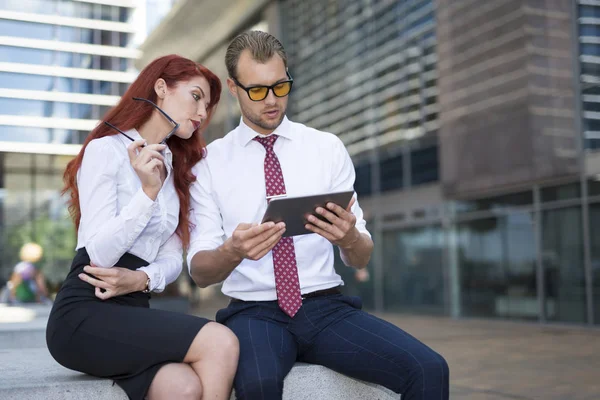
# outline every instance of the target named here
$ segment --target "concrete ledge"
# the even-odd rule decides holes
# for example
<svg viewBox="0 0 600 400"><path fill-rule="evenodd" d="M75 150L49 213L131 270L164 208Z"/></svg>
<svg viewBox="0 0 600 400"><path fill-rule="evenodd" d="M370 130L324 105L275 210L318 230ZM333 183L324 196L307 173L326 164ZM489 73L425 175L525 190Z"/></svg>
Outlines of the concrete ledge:
<svg viewBox="0 0 600 400"><path fill-rule="evenodd" d="M54 361L46 348L21 349L12 350L0 349L0 399L13 400L78 400L82 399L115 400L127 400L126 394L109 380L96 378L65 369ZM366 383L344 376L321 366L298 363L286 377L283 400L317 400L321 399L334 400L398 400L400 396L380 386Z"/></svg>
<svg viewBox="0 0 600 400"><path fill-rule="evenodd" d="M296 363L284 381L284 389L283 400L290 400L374 400L396 400L401 399L399 395L381 386L360 381L335 372L323 366L301 363Z"/></svg>
<svg viewBox="0 0 600 400"><path fill-rule="evenodd" d="M49 399L56 400L60 399L69 400L91 399L106 400L128 400L125 394L117 385L113 386L111 381L92 377L66 369L58 364L51 356L46 348L41 347L29 349L0 350L0 363L2 371L0 378L0 399L23 400L27 399L36 400Z"/></svg>

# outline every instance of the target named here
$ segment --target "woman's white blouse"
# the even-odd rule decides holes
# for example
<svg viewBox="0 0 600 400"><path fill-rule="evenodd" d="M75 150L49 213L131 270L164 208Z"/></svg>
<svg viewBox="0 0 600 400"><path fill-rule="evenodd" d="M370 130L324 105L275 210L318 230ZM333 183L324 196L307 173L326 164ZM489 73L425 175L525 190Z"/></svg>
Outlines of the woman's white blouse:
<svg viewBox="0 0 600 400"><path fill-rule="evenodd" d="M140 180L130 163L127 147L132 142L121 134L92 140L86 147L81 167L77 176L81 215L81 220L78 235L77 249L85 247L93 264L99 267L108 268L114 266L123 254L128 252L150 263L149 265L137 269L143 271L150 277L150 289L156 292L163 291L166 285L174 281L181 272L183 260L181 241L175 233L179 217L179 201L174 185L172 170L172 153L167 147L164 152L167 171L167 176L155 201L151 200L142 189ZM142 139L136 130L125 132L134 139Z"/></svg>

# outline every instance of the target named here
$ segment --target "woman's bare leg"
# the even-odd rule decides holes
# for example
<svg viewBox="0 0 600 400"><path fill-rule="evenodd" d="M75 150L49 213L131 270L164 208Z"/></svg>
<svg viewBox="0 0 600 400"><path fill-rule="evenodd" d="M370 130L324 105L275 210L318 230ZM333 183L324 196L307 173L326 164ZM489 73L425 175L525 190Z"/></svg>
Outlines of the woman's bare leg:
<svg viewBox="0 0 600 400"><path fill-rule="evenodd" d="M239 342L234 333L226 327L214 322L209 322L202 328L193 341L184 359L184 363L189 363L200 379L202 387L202 400L229 400L232 388L233 381L237 368L239 352Z"/></svg>
<svg viewBox="0 0 600 400"><path fill-rule="evenodd" d="M202 387L201 382L196 372L189 364L183 363L173 363L165 365L159 369L152 382L147 395L147 400L166 400L171 399L198 400L202 399Z"/></svg>

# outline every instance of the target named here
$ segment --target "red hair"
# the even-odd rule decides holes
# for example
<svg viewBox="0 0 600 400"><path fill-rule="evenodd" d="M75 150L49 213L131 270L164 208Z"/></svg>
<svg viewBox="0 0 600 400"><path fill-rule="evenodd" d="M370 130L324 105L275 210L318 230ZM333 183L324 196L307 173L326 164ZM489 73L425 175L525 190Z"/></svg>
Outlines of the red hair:
<svg viewBox="0 0 600 400"><path fill-rule="evenodd" d="M157 97L154 87L156 81L160 78L164 79L168 87L172 87L180 82L189 80L195 77L202 76L208 81L211 93L210 103L208 107L208 117L189 139L185 140L173 135L168 141L169 147L173 154L173 168L174 184L180 203L179 221L176 231L186 249L189 245L191 226L188 214L191 200L190 185L197 179L191 172L192 167L204 157L206 144L201 134L206 128L220 99L221 91L221 83L218 77L203 65L177 55L168 55L156 59L143 69L136 80L132 83L116 106L109 110L95 129L87 136L77 157L69 162L63 175L64 185L62 194L69 193L70 197L68 203L69 211L78 230L80 222L81 215L77 182L77 173L81 165L86 146L91 140L119 133L102 122L107 121L124 131L141 127L150 117L154 109L149 103L132 100L134 96L148 99L156 103Z"/></svg>

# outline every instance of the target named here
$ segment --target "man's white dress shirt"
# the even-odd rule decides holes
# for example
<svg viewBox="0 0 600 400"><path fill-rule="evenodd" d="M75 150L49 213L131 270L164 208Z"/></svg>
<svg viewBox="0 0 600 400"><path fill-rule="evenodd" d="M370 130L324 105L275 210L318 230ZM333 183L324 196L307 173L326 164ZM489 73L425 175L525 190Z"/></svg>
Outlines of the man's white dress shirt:
<svg viewBox="0 0 600 400"><path fill-rule="evenodd" d="M240 223L260 223L267 206L264 172L265 147L252 139L258 134L241 121L239 126L224 137L213 142L207 147L207 156L192 169L198 180L192 185L192 220L195 224L188 256L188 267L195 253L204 250L213 250L222 245ZM335 135L307 127L284 118L281 124L273 133L280 136L275 143L274 150L280 162L288 197L353 190L355 172L350 156L340 139ZM301 290L303 294L343 285L342 278L335 272L333 246L329 241L316 234L308 234L293 237ZM261 259L256 261L245 259L232 272L223 284L222 290L225 295L247 301L265 301L276 300L272 253L270 252ZM368 233L360 205L356 201L351 210L357 218L356 226L361 233Z"/></svg>
<svg viewBox="0 0 600 400"><path fill-rule="evenodd" d="M78 232L77 249L85 247L91 260L96 266L108 268L114 266L123 254L128 252L150 263L147 267L138 268L147 273L150 279L150 289L158 293L179 276L183 264L182 245L178 236L174 233L179 221L179 201L174 185L172 170L172 153L167 147L164 152L167 172L167 176L155 201L151 200L142 190L141 181L130 163L127 148L132 142L121 134L92 140L86 147L81 167L77 176L77 182L81 212L81 220ZM135 129L125 132L134 139L143 139Z"/></svg>

